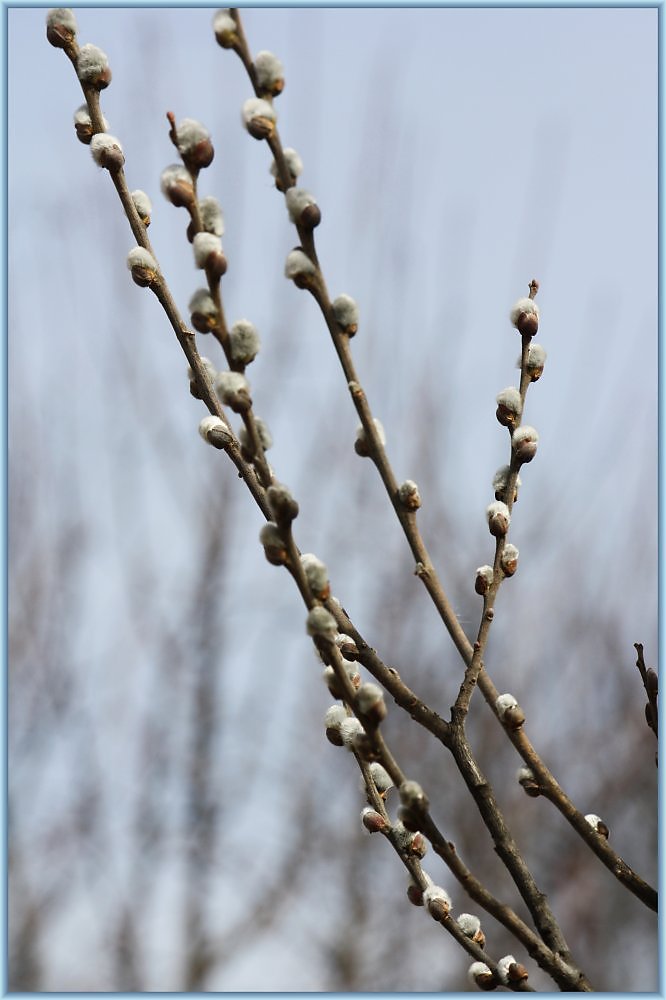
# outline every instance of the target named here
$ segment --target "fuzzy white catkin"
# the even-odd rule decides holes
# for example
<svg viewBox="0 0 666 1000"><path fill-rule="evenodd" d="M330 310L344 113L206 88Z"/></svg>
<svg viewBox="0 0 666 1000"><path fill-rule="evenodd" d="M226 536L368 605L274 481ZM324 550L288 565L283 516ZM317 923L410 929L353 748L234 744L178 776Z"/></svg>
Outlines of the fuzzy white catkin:
<svg viewBox="0 0 666 1000"><path fill-rule="evenodd" d="M152 210L152 205L150 199L146 193L138 189L131 193L131 197L138 214L142 218L149 217Z"/></svg>
<svg viewBox="0 0 666 1000"><path fill-rule="evenodd" d="M175 185L181 183L191 185L192 183L191 175L183 165L179 164L171 164L162 171L160 181L161 192L168 198L170 188Z"/></svg>
<svg viewBox="0 0 666 1000"><path fill-rule="evenodd" d="M207 196L199 201L199 209L202 225L205 231L214 235L220 237L224 234L224 223L222 210L217 199L212 196Z"/></svg>
<svg viewBox="0 0 666 1000"><path fill-rule="evenodd" d="M77 31L77 24L75 16L72 10L67 8L56 8L48 10L46 19L47 27L52 27L56 25L60 25L75 34Z"/></svg>
<svg viewBox="0 0 666 1000"><path fill-rule="evenodd" d="M260 337L255 327L250 321L243 319L234 323L229 333L229 346L232 359L243 364L248 364L256 357L261 345Z"/></svg>
<svg viewBox="0 0 666 1000"><path fill-rule="evenodd" d="M301 157L294 148L285 148L283 152L286 163L292 178L296 180L303 170L303 163ZM273 177L277 179L278 173L278 169L274 159L271 164L270 171Z"/></svg>
<svg viewBox="0 0 666 1000"><path fill-rule="evenodd" d="M196 267L201 268L205 268L210 255L214 253L222 253L222 244L219 237L209 232L199 232L194 236L192 244Z"/></svg>
<svg viewBox="0 0 666 1000"><path fill-rule="evenodd" d="M258 117L265 118L274 123L277 119L277 115L272 105L267 101L261 98L250 98L243 103L242 114L243 120L246 125L250 123L254 118Z"/></svg>
<svg viewBox="0 0 666 1000"><path fill-rule="evenodd" d="M500 981L505 985L507 985L509 981L509 970L510 966L516 964L516 961L513 955L506 955L497 961L497 970Z"/></svg>
<svg viewBox="0 0 666 1000"><path fill-rule="evenodd" d="M215 383L215 389L217 394L223 403L229 404L233 403L240 392L249 395L250 389L248 381L241 373L230 371L222 371L217 376Z"/></svg>
<svg viewBox="0 0 666 1000"><path fill-rule="evenodd" d="M509 709L518 707L518 703L515 697L509 693L504 693L496 698L496 706L500 719L503 719Z"/></svg>
<svg viewBox="0 0 666 1000"><path fill-rule="evenodd" d="M106 153L116 148L122 153L122 146L119 139L106 133L98 133L92 137L90 144L90 150L94 160L97 164L102 166Z"/></svg>
<svg viewBox="0 0 666 1000"><path fill-rule="evenodd" d="M285 276L289 279L293 279L300 275L312 274L316 274L316 267L303 250L297 248L291 251L287 257L285 267Z"/></svg>
<svg viewBox="0 0 666 1000"><path fill-rule="evenodd" d="M468 969L468 978L470 982L476 985L478 976L486 976L490 977L492 974L488 964L481 962L473 962Z"/></svg>
<svg viewBox="0 0 666 1000"><path fill-rule="evenodd" d="M94 82L108 67L108 59L105 53L95 45L89 44L85 44L79 51L77 59L77 75L82 82Z"/></svg>
<svg viewBox="0 0 666 1000"><path fill-rule="evenodd" d="M255 418L255 424L258 436L263 449L266 451L272 447L273 439L269 429L265 422L260 418ZM248 450L250 447L250 439L246 428L244 425L239 432L239 439L242 446Z"/></svg>
<svg viewBox="0 0 666 1000"><path fill-rule="evenodd" d="M364 732L363 726L357 718L353 717L348 717L342 721L339 728L341 737L343 741L344 746L351 751L353 748L353 742L354 736Z"/></svg>
<svg viewBox="0 0 666 1000"><path fill-rule="evenodd" d="M297 223L304 209L311 205L316 205L316 199L307 191L298 187L291 187L286 191L285 198L290 219L293 223Z"/></svg>
<svg viewBox="0 0 666 1000"><path fill-rule="evenodd" d="M127 266L130 270L136 266L144 268L158 272L159 268L154 258L147 249L138 246L131 249L127 256Z"/></svg>
<svg viewBox="0 0 666 1000"><path fill-rule="evenodd" d="M326 609L320 606L316 606L309 611L306 621L306 629L308 634L313 637L318 636L324 636L333 639L337 631L337 626L334 618Z"/></svg>
<svg viewBox="0 0 666 1000"><path fill-rule="evenodd" d="M473 937L480 930L481 924L480 919L478 916L467 913L462 913L457 918L457 922L460 928L466 936Z"/></svg>
<svg viewBox="0 0 666 1000"><path fill-rule="evenodd" d="M283 68L279 58L269 51L263 50L258 53L254 59L254 63L258 85L260 89L271 89L276 82L282 79L283 75Z"/></svg>
<svg viewBox="0 0 666 1000"><path fill-rule="evenodd" d="M332 704L325 713L324 721L326 727L339 728L342 722L348 717L345 709L343 706L336 704Z"/></svg>
<svg viewBox="0 0 666 1000"><path fill-rule="evenodd" d="M384 447L386 444L386 436L383 425L377 418L373 418L373 423L375 427L380 444ZM356 429L356 442L365 442L366 438L365 430L362 424L359 424Z"/></svg>
<svg viewBox="0 0 666 1000"><path fill-rule="evenodd" d="M92 126L92 122L87 104L82 104L75 110L73 118L75 124L82 125ZM104 130L107 131L109 126L106 118L102 115L102 122Z"/></svg>
<svg viewBox="0 0 666 1000"><path fill-rule="evenodd" d="M518 300L514 305L510 313L511 324L516 325L521 314L534 314L537 318L539 315L539 308L535 301L527 297Z"/></svg>
<svg viewBox="0 0 666 1000"><path fill-rule="evenodd" d="M505 407L513 413L520 414L522 410L522 402L520 392L514 387L507 387L498 394L496 398L497 404Z"/></svg>
<svg viewBox="0 0 666 1000"><path fill-rule="evenodd" d="M214 14L213 23L213 28L216 35L233 35L236 31L236 24L228 9L221 9Z"/></svg>
<svg viewBox="0 0 666 1000"><path fill-rule="evenodd" d="M311 553L306 553L301 555L300 559L302 567L309 585L315 595L318 595L328 587L328 570L324 563Z"/></svg>
<svg viewBox="0 0 666 1000"><path fill-rule="evenodd" d="M433 884L429 884L423 893L423 901L425 906L429 909L430 907L430 903L436 900L440 901L450 909L451 901L449 894L440 886Z"/></svg>
<svg viewBox="0 0 666 1000"><path fill-rule="evenodd" d="M217 315L217 309L211 295L207 289L202 288L195 291L190 300L188 306L190 313L200 313L206 316L213 316Z"/></svg>
<svg viewBox="0 0 666 1000"><path fill-rule="evenodd" d="M540 368L544 366L546 360L547 354L544 348L540 344L532 343L529 347L527 362L528 369Z"/></svg>
<svg viewBox="0 0 666 1000"><path fill-rule="evenodd" d="M205 417L200 421L199 428L199 433L204 440L208 442L208 433L218 427L226 430L224 422L217 416L210 415L210 416Z"/></svg>
<svg viewBox="0 0 666 1000"><path fill-rule="evenodd" d="M379 792L384 792L393 786L393 781L384 767L379 762L374 762L369 765L369 770L373 780Z"/></svg>
<svg viewBox="0 0 666 1000"><path fill-rule="evenodd" d="M187 154L199 143L210 138L210 133L201 122L195 119L185 118L176 126L176 138L178 151L182 154Z"/></svg>

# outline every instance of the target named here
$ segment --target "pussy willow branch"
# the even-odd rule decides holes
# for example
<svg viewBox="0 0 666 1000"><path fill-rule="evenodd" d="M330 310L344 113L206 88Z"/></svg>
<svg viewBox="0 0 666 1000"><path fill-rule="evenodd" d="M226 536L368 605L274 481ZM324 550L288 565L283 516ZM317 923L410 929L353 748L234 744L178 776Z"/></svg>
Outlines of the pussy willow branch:
<svg viewBox="0 0 666 1000"><path fill-rule="evenodd" d="M217 339L221 346L230 369L243 373L246 366L234 360L231 354L228 328L226 322L221 289L221 276L205 267L208 288L216 308L216 321L210 333ZM266 489L272 482L272 477L253 411L251 401L249 407L243 410L240 415L246 429L251 447L252 457L251 463L254 467L260 482ZM191 222L191 230L187 232L193 241L195 234L203 231L198 198L198 176L201 169L194 169L185 156L181 156L184 168L191 178L193 198L186 206ZM169 137L179 153L175 115L171 112L166 112L170 127Z"/></svg>
<svg viewBox="0 0 666 1000"><path fill-rule="evenodd" d="M197 349L194 335L181 319L165 280L161 274L151 288L162 307L188 360L197 382L201 396L212 414L221 417L229 430L224 449L239 470L266 519L271 519L265 495L240 453L239 446L211 385ZM135 239L155 257L144 226L136 210L125 179L123 167L110 173ZM315 604L299 559L300 554L290 530L287 536L290 570L306 606L311 609ZM475 959L487 962L493 973L497 971L496 963L476 944L466 937L452 920L446 920L443 925ZM348 707L352 704L354 691L350 684L339 651L334 648L329 654L334 664L339 681L344 685ZM99 92L92 88L84 88L93 127L103 131ZM380 755L399 784L405 778L382 739ZM521 991L532 991L526 984L519 984L514 987ZM510 912L495 900L495 909ZM389 838L398 851L398 842L394 836ZM552 964L553 957L549 956L547 964ZM419 881L426 883L422 874ZM445 840L438 831L440 841ZM403 853L398 852L405 862Z"/></svg>
<svg viewBox="0 0 666 1000"><path fill-rule="evenodd" d="M319 267L316 279L309 288L320 306L342 365L354 403L366 433L369 453L377 467L395 511L408 539L417 562L417 574L421 576L441 612L444 623L461 653L469 655L470 645L445 595L417 527L413 513L406 511L399 500L398 485L376 428L369 405L357 378L350 352L348 336L342 334L337 326L323 276ZM495 844L496 851L507 868L528 908L542 937L551 949L569 962L571 958L568 946L543 893L539 889L515 842L505 821L491 787L475 762L461 724L456 739L451 741L449 748ZM317 261L312 232L297 222L297 228L304 250L308 250L313 263ZM239 33L242 62L247 66L252 62L243 35ZM273 151L281 146L278 131L273 129L269 144ZM281 181L286 189L293 184L293 179L284 177ZM256 74L249 74L257 95ZM237 29L241 21L237 10L234 17ZM487 615L484 620L487 626L493 618Z"/></svg>
<svg viewBox="0 0 666 1000"><path fill-rule="evenodd" d="M460 722L469 703L475 679L494 715L499 718L495 703L498 693L483 664L482 655L492 617L492 605L499 583L497 569L505 543L496 544L494 582L490 590L491 600L485 602L479 633L482 639L472 645L462 629L438 577L417 526L415 514L405 510L399 503L397 482L376 428L369 405L357 377L351 356L348 336L337 327L316 252L313 232L296 222L296 227L303 249L318 269L318 282L310 290L319 304L345 375L350 393L365 433L369 454L378 470L416 562L416 573L424 584L467 668L467 681L451 722ZM627 889L656 911L656 892L643 881L605 842L601 845L597 834L567 797L542 762L540 772L550 792L548 797L591 849ZM273 154L282 186L285 191L296 184L287 167L277 128L267 141ZM256 94L260 94L252 60L242 27L239 11L231 9L237 28L240 43L235 49L247 71ZM525 365L529 342L523 337L521 364L521 397L523 401L530 378ZM506 503L511 510L518 470L512 459ZM499 825L494 823L493 839L505 837ZM537 754L530 744L529 765ZM486 813L487 803L484 798L482 814ZM475 794L475 800L480 806L482 800ZM520 746L513 742L520 753Z"/></svg>
<svg viewBox="0 0 666 1000"><path fill-rule="evenodd" d="M473 655L468 641L442 587L417 526L414 514L404 509L399 499L398 484L379 436L370 408L355 371L347 336L342 333L337 326L323 276L318 268L317 280L310 289L318 303L328 327L356 409L365 431L368 450L379 472L390 500L404 531L417 564L417 573L426 585L453 640L466 662L471 662ZM472 767L473 758L463 733L449 746L496 846L497 852L507 867L543 938L558 954L569 956L569 949L553 915L517 847L491 790L476 764ZM297 229L304 250L308 251L314 264L317 260L313 234L297 222ZM243 34L239 33L242 62L246 66L252 62ZM278 133L275 129L271 135L270 145L273 152L282 146ZM287 190L294 180L285 176L281 181ZM255 74L250 74L255 91L259 95ZM241 17L235 11L234 18L238 29ZM487 627L491 619L487 617L483 619Z"/></svg>
<svg viewBox="0 0 666 1000"><path fill-rule="evenodd" d="M415 885L423 892L430 883L419 860L406 854L402 848L387 813L383 797L379 794L375 786L367 763L359 756L355 755L366 785L368 803L380 814L387 824L387 829L382 832L397 854L410 875ZM484 962L491 970L499 983L499 978L495 961L490 957L480 945L467 936L449 914L441 921L447 930L474 960ZM523 982L510 987L515 991L535 991L532 987ZM443 844L447 843L432 823L437 836ZM449 867L451 867L448 859L436 851ZM544 949L543 945L527 927L526 929ZM552 963L553 957L550 953L545 958ZM447 845L454 856L456 852L451 850L451 845ZM497 902L487 893L491 900Z"/></svg>

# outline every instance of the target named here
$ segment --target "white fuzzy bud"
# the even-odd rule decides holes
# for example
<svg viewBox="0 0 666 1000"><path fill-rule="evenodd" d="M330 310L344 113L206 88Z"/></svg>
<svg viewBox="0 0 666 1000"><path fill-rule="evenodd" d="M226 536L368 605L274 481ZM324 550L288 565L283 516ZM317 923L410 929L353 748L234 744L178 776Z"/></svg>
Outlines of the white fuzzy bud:
<svg viewBox="0 0 666 1000"><path fill-rule="evenodd" d="M91 44L85 44L79 51L76 64L77 75L80 81L100 89L107 87L111 79L111 72L106 54L96 46Z"/></svg>
<svg viewBox="0 0 666 1000"><path fill-rule="evenodd" d="M364 733L363 726L357 718L352 716L347 718L340 724L340 733L344 746L351 752L354 748L354 737L358 734Z"/></svg>
<svg viewBox="0 0 666 1000"><path fill-rule="evenodd" d="M181 155L186 155L193 151L198 144L209 139L210 134L203 124L197 120L189 118L184 118L176 127L176 146Z"/></svg>
<svg viewBox="0 0 666 1000"><path fill-rule="evenodd" d="M429 884L423 893L423 901L424 905L435 920L442 921L449 914L451 907L451 900L447 892L440 886L433 884Z"/></svg>
<svg viewBox="0 0 666 1000"><path fill-rule="evenodd" d="M510 514L507 505L501 501L495 501L486 508L486 515L490 532L496 537L501 537L507 534L510 523Z"/></svg>
<svg viewBox="0 0 666 1000"><path fill-rule="evenodd" d="M156 282L160 272L157 263L149 251L142 247L138 246L131 249L128 253L126 261L128 269L131 271L132 277L136 284L142 287L149 287Z"/></svg>
<svg viewBox="0 0 666 1000"><path fill-rule="evenodd" d="M194 253L195 263L198 268L205 268L210 255L214 253L218 253L222 251L222 246L220 238L208 232L199 232L194 236L192 244Z"/></svg>
<svg viewBox="0 0 666 1000"><path fill-rule="evenodd" d="M329 707L325 714L324 721L326 728L335 728L339 729L341 725L348 717L345 708L337 703Z"/></svg>
<svg viewBox="0 0 666 1000"><path fill-rule="evenodd" d="M317 276L317 268L301 248L295 248L288 254L285 265L285 276L292 281L300 288L307 288L312 286Z"/></svg>
<svg viewBox="0 0 666 1000"><path fill-rule="evenodd" d="M342 706L336 704L329 707L324 718L324 726L327 738L333 745L342 746L343 742L340 731L340 727L347 717L346 709Z"/></svg>
<svg viewBox="0 0 666 1000"><path fill-rule="evenodd" d="M213 19L213 27L216 38L219 44L225 48L231 48L238 44L239 40L238 38L236 24L228 9L223 9L216 12Z"/></svg>
<svg viewBox="0 0 666 1000"><path fill-rule="evenodd" d="M355 445L354 445L356 453L363 457L369 457L370 450L365 429L362 424L359 424L356 429ZM386 435L382 424L377 418L373 418L373 422L378 440L383 448L386 443Z"/></svg>
<svg viewBox="0 0 666 1000"><path fill-rule="evenodd" d="M476 569L475 586L475 592L481 596L485 595L493 582L494 576L494 571L492 566L488 565L484 565Z"/></svg>
<svg viewBox="0 0 666 1000"><path fill-rule="evenodd" d="M254 64L258 89L262 92L275 96L282 92L284 85L284 74L282 65L280 61L274 54L265 50L258 53L254 60Z"/></svg>
<svg viewBox="0 0 666 1000"><path fill-rule="evenodd" d="M288 555L286 545L278 526L272 522L266 522L262 527L260 531L259 538L260 542L264 549L264 553L268 562L276 566L284 565L288 560Z"/></svg>
<svg viewBox="0 0 666 1000"><path fill-rule="evenodd" d="M537 432L533 427L524 425L514 431L512 437L512 448L517 459L523 463L530 462L536 454L539 437Z"/></svg>
<svg viewBox="0 0 666 1000"><path fill-rule="evenodd" d="M530 374L532 382L536 382L542 375L547 355L546 351L540 344L530 343L526 363L526 372ZM517 368L521 369L522 361L522 355L517 358Z"/></svg>
<svg viewBox="0 0 666 1000"><path fill-rule="evenodd" d="M94 160L101 167L114 171L119 170L125 162L121 144L117 138L106 133L97 133L92 138L90 144L90 150Z"/></svg>
<svg viewBox="0 0 666 1000"><path fill-rule="evenodd" d="M495 496L496 500L505 500L505 495L511 470L510 466L506 465L498 469L494 476L492 485L495 492ZM518 490L522 482L519 475L516 478L513 500L514 504L518 496Z"/></svg>
<svg viewBox="0 0 666 1000"><path fill-rule="evenodd" d="M260 348L260 338L255 326L247 320L243 319L234 323L229 333L229 347L232 359L236 362L247 365L255 358Z"/></svg>
<svg viewBox="0 0 666 1000"><path fill-rule="evenodd" d="M231 371L222 371L217 376L215 383L215 389L218 396L224 404L230 406L233 411L238 413L246 411L251 405L250 386L245 376L240 373Z"/></svg>
<svg viewBox="0 0 666 1000"><path fill-rule="evenodd" d="M245 101L242 110L242 119L247 130L255 139L265 139L273 134L277 119L277 115L272 105L264 99L255 97Z"/></svg>
<svg viewBox="0 0 666 1000"><path fill-rule="evenodd" d="M77 32L77 25L74 13L71 9L63 8L57 8L48 10L46 19L47 33L47 38L54 47L64 48L73 41Z"/></svg>
<svg viewBox="0 0 666 1000"><path fill-rule="evenodd" d="M351 337L357 333L359 321L359 312L357 304L353 298L347 294L343 293L336 298L332 304L333 313L335 320L342 332Z"/></svg>
<svg viewBox="0 0 666 1000"><path fill-rule="evenodd" d="M83 104L76 109L73 117L75 129L77 136L82 143L89 145L93 136L94 129L87 104ZM106 118L102 116L102 121L103 131L107 133L109 126Z"/></svg>
<svg viewBox="0 0 666 1000"><path fill-rule="evenodd" d="M606 839L609 837L609 829L602 819L597 814L588 814L584 817L587 822L598 834Z"/></svg>
<svg viewBox="0 0 666 1000"><path fill-rule="evenodd" d="M136 190L131 193L131 198L138 215L144 225L148 225L150 221L150 217L152 210L152 204L147 194L141 190Z"/></svg>
<svg viewBox="0 0 666 1000"><path fill-rule="evenodd" d="M516 424L522 412L522 401L519 390L514 387L508 387L501 391L496 397L497 407L496 415L499 422L502 426L514 427Z"/></svg>
<svg viewBox="0 0 666 1000"><path fill-rule="evenodd" d="M288 189L285 195L285 199L290 219L295 224L299 224L310 230L316 227L321 220L321 212L314 197L308 192L301 188L295 186Z"/></svg>
<svg viewBox="0 0 666 1000"><path fill-rule="evenodd" d="M354 700L354 706L358 713L364 717L366 722L374 726L378 725L386 716L387 710L382 689L376 684L372 682L365 682L359 687Z"/></svg>
<svg viewBox="0 0 666 1000"><path fill-rule="evenodd" d="M417 511L421 506L421 499L418 486L413 480L406 480L400 486L398 490L398 497L403 506L410 511Z"/></svg>
<svg viewBox="0 0 666 1000"><path fill-rule="evenodd" d="M472 938L481 930L481 923L478 916L467 913L462 913L457 918L456 922L460 928L467 937Z"/></svg>
<svg viewBox="0 0 666 1000"><path fill-rule="evenodd" d="M504 547L501 558L501 567L506 577L513 576L517 568L519 555L519 551L517 547L511 543L507 543Z"/></svg>
<svg viewBox="0 0 666 1000"><path fill-rule="evenodd" d="M473 963L469 966L468 973L468 978L471 983L482 988L490 988L493 982L494 978L489 966L485 963L478 961Z"/></svg>
<svg viewBox="0 0 666 1000"><path fill-rule="evenodd" d="M306 629L308 634L312 637L321 637L333 640L337 632L337 626L334 618L324 607L316 606L309 611L306 621Z"/></svg>
<svg viewBox="0 0 666 1000"><path fill-rule="evenodd" d="M160 181L160 188L165 197L176 207L191 206L194 200L194 189L191 174L182 164L171 164L162 171Z"/></svg>
<svg viewBox="0 0 666 1000"><path fill-rule="evenodd" d="M255 424L260 443L264 451L269 450L273 443L272 436L268 427L264 421L259 418L255 418ZM248 452L252 453L252 445L246 428L244 425L239 432L239 440L244 449Z"/></svg>
<svg viewBox="0 0 666 1000"><path fill-rule="evenodd" d="M499 719L508 729L516 730L522 726L525 720L524 712L513 695L509 693L505 693L497 697L495 704Z"/></svg>
<svg viewBox="0 0 666 1000"><path fill-rule="evenodd" d="M189 301L188 308L191 315L192 324L198 332L207 333L215 327L218 319L218 312L214 301L208 289L202 288L195 291Z"/></svg>
<svg viewBox="0 0 666 1000"><path fill-rule="evenodd" d="M313 596L321 600L325 600L329 595L330 589L327 566L312 553L306 553L301 555L300 559L302 567Z"/></svg>
<svg viewBox="0 0 666 1000"><path fill-rule="evenodd" d="M297 151L292 148L285 148L283 152L287 167L291 177L294 182L303 171L303 163ZM270 171L275 180L279 190L282 190L279 180L277 166L274 159L270 167Z"/></svg>
<svg viewBox="0 0 666 1000"><path fill-rule="evenodd" d="M509 966L517 964L513 955L508 955L501 958L497 963L497 971L499 979L504 985L508 985L509 981Z"/></svg>
<svg viewBox="0 0 666 1000"><path fill-rule="evenodd" d="M201 420L199 427L199 433L206 442L212 445L219 447L230 440L230 435L227 427L219 416L209 415Z"/></svg>
<svg viewBox="0 0 666 1000"><path fill-rule="evenodd" d="M369 765L370 774L379 794L383 794L393 787L393 781L383 765L377 762L374 762Z"/></svg>
<svg viewBox="0 0 666 1000"><path fill-rule="evenodd" d="M357 659L358 655L358 649L354 640L349 636L343 633L339 633L336 637L336 645L346 660L353 661Z"/></svg>
<svg viewBox="0 0 666 1000"><path fill-rule="evenodd" d="M516 327L522 335L531 337L537 332L539 320L539 308L532 298L521 298L514 305L510 313L510 320L514 327Z"/></svg>
<svg viewBox="0 0 666 1000"><path fill-rule="evenodd" d="M199 201L199 210L202 226L205 231L214 235L220 237L224 234L224 227L223 214L218 201L214 196L207 196Z"/></svg>
<svg viewBox="0 0 666 1000"><path fill-rule="evenodd" d="M537 797L542 793L536 777L531 768L523 765L516 773L516 777L518 782L529 797Z"/></svg>

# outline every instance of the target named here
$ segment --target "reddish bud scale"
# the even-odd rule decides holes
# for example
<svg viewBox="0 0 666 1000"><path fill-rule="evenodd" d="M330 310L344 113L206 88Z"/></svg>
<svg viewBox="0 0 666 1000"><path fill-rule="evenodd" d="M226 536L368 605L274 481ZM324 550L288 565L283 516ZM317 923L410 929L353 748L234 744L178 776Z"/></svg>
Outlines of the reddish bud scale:
<svg viewBox="0 0 666 1000"><path fill-rule="evenodd" d="M412 904L416 906L424 906L423 895L423 890L419 888L416 884L410 883L407 888L407 897Z"/></svg>
<svg viewBox="0 0 666 1000"><path fill-rule="evenodd" d="M214 159L214 148L210 139L204 138L189 150L181 155L184 163L190 171L197 172L201 169L208 167Z"/></svg>

